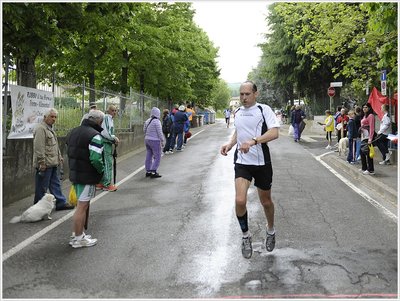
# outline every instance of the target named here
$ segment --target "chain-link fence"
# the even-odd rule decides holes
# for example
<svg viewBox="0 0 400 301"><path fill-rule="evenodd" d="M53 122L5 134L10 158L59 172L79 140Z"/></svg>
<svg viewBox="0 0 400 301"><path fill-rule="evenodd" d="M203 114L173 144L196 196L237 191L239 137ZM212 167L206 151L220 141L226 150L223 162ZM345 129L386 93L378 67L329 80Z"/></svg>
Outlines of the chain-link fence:
<svg viewBox="0 0 400 301"><path fill-rule="evenodd" d="M105 88L101 89L92 89L86 86L84 82L80 84L71 83L55 75L48 77L35 74L9 67L4 71L3 78L3 137L6 137L10 131L11 123L11 108L10 85L17 85L17 76L20 77L19 72L35 77L37 82L36 89L44 91L52 92L54 96L54 106L58 113L57 120L54 126L55 130L59 136L65 135L72 129L79 126L83 115L89 111L89 94L95 95L95 101L99 110L105 112L111 104L117 108L117 114L114 119L114 123L115 133L132 131L134 125L143 124L146 119L150 117L152 107L158 107L161 111L164 109L170 109L175 105L171 102L161 100L143 93L135 92L131 89L127 95L109 90Z"/></svg>

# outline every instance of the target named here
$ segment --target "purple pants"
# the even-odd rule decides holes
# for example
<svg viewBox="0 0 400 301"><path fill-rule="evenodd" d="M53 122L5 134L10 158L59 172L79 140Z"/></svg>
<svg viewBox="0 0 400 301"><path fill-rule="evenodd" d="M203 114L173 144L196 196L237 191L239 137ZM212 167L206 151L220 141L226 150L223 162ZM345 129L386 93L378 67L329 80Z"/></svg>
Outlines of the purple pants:
<svg viewBox="0 0 400 301"><path fill-rule="evenodd" d="M294 138L296 139L300 139L301 134L300 131L299 127L300 123L294 123Z"/></svg>
<svg viewBox="0 0 400 301"><path fill-rule="evenodd" d="M161 154L161 144L159 140L149 140L145 139L145 143L147 152L145 162L145 167L147 172L153 171L156 172L160 164Z"/></svg>

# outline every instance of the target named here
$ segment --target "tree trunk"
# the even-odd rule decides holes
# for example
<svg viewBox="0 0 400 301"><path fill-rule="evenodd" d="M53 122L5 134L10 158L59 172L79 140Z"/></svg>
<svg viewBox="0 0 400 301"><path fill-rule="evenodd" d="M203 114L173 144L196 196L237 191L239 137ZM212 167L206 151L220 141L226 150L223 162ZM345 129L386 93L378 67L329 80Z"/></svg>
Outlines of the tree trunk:
<svg viewBox="0 0 400 301"><path fill-rule="evenodd" d="M36 89L37 88L36 83L36 77L35 62L35 58L34 56L32 57L26 58L22 60L17 59L16 63L17 67L17 85L34 88Z"/></svg>
<svg viewBox="0 0 400 301"><path fill-rule="evenodd" d="M139 88L140 92L144 93L144 87L145 73L145 69L143 68L141 68L139 72Z"/></svg>
<svg viewBox="0 0 400 301"><path fill-rule="evenodd" d="M94 92L95 86L95 75L94 71L93 71L88 74L89 78L89 89L90 87L89 94L89 103L94 102L96 102L95 95L95 90Z"/></svg>
<svg viewBox="0 0 400 301"><path fill-rule="evenodd" d="M128 77L128 72L129 60L130 58L128 54L128 51L125 49L122 54L124 59L126 62L126 66L124 67L122 67L122 74L121 91L122 97L123 97L120 102L120 110L123 111L125 110L126 104L126 97L128 90L128 83L127 85Z"/></svg>
<svg viewBox="0 0 400 301"><path fill-rule="evenodd" d="M287 87L287 93L288 93L291 105L292 106L294 106L294 98L293 85L291 85Z"/></svg>

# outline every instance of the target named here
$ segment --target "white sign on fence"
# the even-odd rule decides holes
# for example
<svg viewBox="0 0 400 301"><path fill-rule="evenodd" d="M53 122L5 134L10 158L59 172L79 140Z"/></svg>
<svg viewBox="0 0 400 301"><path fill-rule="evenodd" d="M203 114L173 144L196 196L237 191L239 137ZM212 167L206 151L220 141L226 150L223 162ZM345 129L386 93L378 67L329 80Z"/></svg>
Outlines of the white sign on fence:
<svg viewBox="0 0 400 301"><path fill-rule="evenodd" d="M12 120L10 132L8 139L16 139L33 138L33 133L34 129L43 118L43 113L46 108L54 108L54 96L52 92L38 90L31 88L14 85L10 85L11 102L12 112Z"/></svg>

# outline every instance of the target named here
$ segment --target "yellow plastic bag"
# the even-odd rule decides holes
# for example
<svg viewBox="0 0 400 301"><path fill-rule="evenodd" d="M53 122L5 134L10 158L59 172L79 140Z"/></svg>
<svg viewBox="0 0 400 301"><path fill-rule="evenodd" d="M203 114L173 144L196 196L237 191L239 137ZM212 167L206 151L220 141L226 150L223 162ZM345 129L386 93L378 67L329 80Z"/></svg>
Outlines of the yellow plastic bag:
<svg viewBox="0 0 400 301"><path fill-rule="evenodd" d="M77 202L78 202L77 196L74 188L74 185L72 185L71 188L69 195L69 203L73 206L77 206Z"/></svg>
<svg viewBox="0 0 400 301"><path fill-rule="evenodd" d="M374 148L372 144L370 144L369 147L369 156L372 160L374 158L375 154Z"/></svg>

